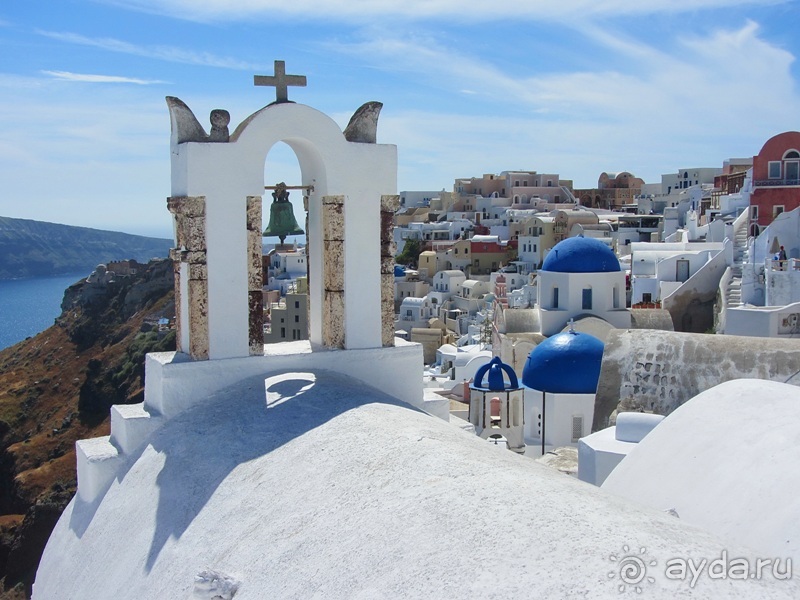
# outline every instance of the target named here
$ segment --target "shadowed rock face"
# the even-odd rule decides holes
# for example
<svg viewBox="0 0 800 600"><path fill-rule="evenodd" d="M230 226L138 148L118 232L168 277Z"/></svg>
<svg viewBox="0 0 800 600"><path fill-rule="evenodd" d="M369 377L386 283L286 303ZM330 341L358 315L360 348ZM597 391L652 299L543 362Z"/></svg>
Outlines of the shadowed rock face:
<svg viewBox="0 0 800 600"><path fill-rule="evenodd" d="M765 379L800 385L800 347L796 340L672 332L649 330L611 330L606 341L595 405L593 431L606 427L613 412L619 408L627 410L645 410L666 415L697 394L726 381L741 378Z"/></svg>
<svg viewBox="0 0 800 600"><path fill-rule="evenodd" d="M110 403L139 402L143 394L144 354L149 351L174 350L174 332L156 332L158 319L174 317L172 262L163 259L142 266L135 275L117 277L113 283L100 285L87 283L85 277L65 290L61 315L54 326L37 335L0 352L0 600L19 600L28 597L41 554L55 524L75 491L75 440L107 434Z"/></svg>

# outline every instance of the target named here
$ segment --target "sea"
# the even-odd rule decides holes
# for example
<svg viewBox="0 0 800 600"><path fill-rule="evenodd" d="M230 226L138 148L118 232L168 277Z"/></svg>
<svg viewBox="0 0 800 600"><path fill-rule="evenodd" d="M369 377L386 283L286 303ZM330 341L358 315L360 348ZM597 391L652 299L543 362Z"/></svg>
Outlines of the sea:
<svg viewBox="0 0 800 600"><path fill-rule="evenodd" d="M8 280L0 280L0 350L7 348L50 327L61 313L60 307L66 288L83 278L88 277L87 272L49 277Z"/></svg>

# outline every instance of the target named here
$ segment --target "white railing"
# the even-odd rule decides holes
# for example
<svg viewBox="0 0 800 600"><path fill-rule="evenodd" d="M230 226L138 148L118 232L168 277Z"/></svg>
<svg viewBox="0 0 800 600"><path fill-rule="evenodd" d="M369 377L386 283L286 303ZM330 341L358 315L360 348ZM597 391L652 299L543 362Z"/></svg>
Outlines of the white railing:
<svg viewBox="0 0 800 600"><path fill-rule="evenodd" d="M766 270L775 272L776 271L795 271L800 270L800 259L791 258L783 260L768 258L765 262L765 266Z"/></svg>

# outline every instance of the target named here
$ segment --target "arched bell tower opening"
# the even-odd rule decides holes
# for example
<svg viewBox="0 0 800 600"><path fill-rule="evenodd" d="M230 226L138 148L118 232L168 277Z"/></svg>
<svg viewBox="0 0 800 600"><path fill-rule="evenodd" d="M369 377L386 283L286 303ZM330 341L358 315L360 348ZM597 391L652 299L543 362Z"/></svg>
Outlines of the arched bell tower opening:
<svg viewBox="0 0 800 600"><path fill-rule="evenodd" d="M302 175L297 157L289 146L283 142L277 142L268 152L264 170L265 191L262 203L263 305L264 343L268 344L309 339L309 310L308 259L306 233L308 229L307 212L310 194L314 187L301 185Z"/></svg>

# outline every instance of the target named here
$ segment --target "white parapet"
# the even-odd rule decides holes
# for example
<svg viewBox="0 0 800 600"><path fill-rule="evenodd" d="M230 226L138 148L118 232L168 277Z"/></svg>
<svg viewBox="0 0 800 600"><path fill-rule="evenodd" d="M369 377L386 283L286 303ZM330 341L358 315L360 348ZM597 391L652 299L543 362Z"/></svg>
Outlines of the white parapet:
<svg viewBox="0 0 800 600"><path fill-rule="evenodd" d="M146 358L145 398L144 409L171 418L222 389L250 377L290 371L302 371L329 370L359 380L391 396L428 412L423 401L422 379L419 375L423 362L421 345L396 339L394 347L344 350L313 349L308 341L272 344L265 347L265 355L217 360L193 361L183 354L174 352L148 354ZM430 407L441 413L437 405Z"/></svg>
<svg viewBox="0 0 800 600"><path fill-rule="evenodd" d="M423 391L423 401L419 408L432 415L447 421L449 421L450 410L450 400L438 393L436 389L426 388Z"/></svg>
<svg viewBox="0 0 800 600"><path fill-rule="evenodd" d="M126 405L115 405L111 407L111 443L118 447L123 454L130 454L135 450L146 440L149 435L163 424L164 420L161 416L152 414L145 408L144 403Z"/></svg>
<svg viewBox="0 0 800 600"><path fill-rule="evenodd" d="M76 445L78 497L89 504L104 494L114 479L122 460L117 447L112 444L109 436L76 441Z"/></svg>
<svg viewBox="0 0 800 600"><path fill-rule="evenodd" d="M422 379L419 375L422 363L422 345L397 339L394 347L342 350L313 349L308 341L283 343L266 346L264 355L215 360L192 360L185 354L173 352L147 354L145 366L145 402L134 405L114 405L111 410L111 437L77 441L78 469L78 493L83 500L90 502L106 492L123 460L143 444L153 432L167 421L223 389L249 378L292 372L332 371L350 377L446 421L449 416L449 401L439 396L427 397L423 394Z"/></svg>
<svg viewBox="0 0 800 600"><path fill-rule="evenodd" d="M578 478L589 483L600 486L614 469L643 438L665 418L661 415L632 412L624 412L617 415L616 426L607 428L580 439L578 443L578 457L579 463Z"/></svg>

